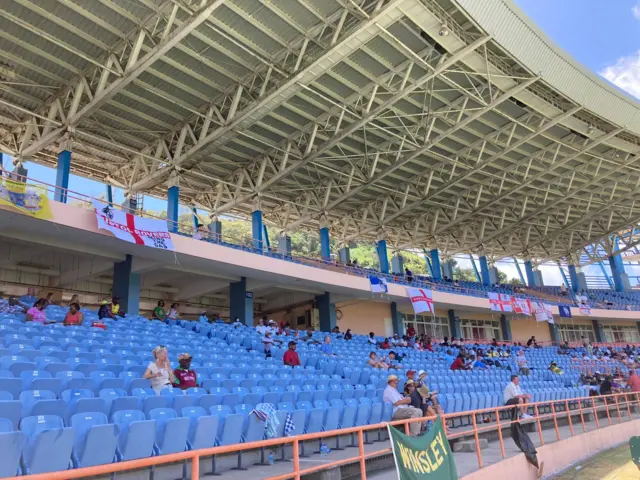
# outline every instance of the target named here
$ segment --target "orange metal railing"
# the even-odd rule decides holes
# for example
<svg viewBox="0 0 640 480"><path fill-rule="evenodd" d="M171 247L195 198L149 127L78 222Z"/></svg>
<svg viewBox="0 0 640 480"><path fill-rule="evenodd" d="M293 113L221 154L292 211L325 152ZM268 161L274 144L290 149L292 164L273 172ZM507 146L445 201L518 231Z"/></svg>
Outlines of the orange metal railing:
<svg viewBox="0 0 640 480"><path fill-rule="evenodd" d="M269 477L269 480L300 479L302 475L307 475L319 471L359 462L361 480L367 480L365 460L392 452L391 447L365 453L364 432L373 430L386 429L387 425L402 426L408 435L410 423L435 420L435 417L425 417L309 434L286 438L280 438L184 452L92 467L19 477L15 477L11 480L62 480L91 477L184 461L191 461L191 480L200 479L199 462L201 458L271 447L282 447L290 445L292 449L292 472ZM640 407L640 393L621 393L606 396L586 397L541 402L526 404L529 410L533 409L534 417L526 422L535 422L541 445L545 443L543 434L542 421L552 420L557 440L562 440L558 421L566 418L570 431L570 436L586 432L585 414L594 414L596 428L613 425L615 421L622 423L625 417L632 421L632 407L636 408ZM514 410L514 406L497 407L443 415L443 423L448 441L471 436L475 442L478 468L483 468L483 461L480 445L480 435L497 430L502 460L506 458L502 429L519 420L501 419L501 414L511 414ZM306 468L300 468L300 442L316 440L350 434L357 435L358 455ZM447 426L447 422L470 417L470 429L453 432ZM572 415L580 417L582 432L576 432ZM477 417L493 416L490 423L477 424ZM602 411L606 412L606 422L601 424L597 414ZM549 409L549 413L541 413L542 409Z"/></svg>

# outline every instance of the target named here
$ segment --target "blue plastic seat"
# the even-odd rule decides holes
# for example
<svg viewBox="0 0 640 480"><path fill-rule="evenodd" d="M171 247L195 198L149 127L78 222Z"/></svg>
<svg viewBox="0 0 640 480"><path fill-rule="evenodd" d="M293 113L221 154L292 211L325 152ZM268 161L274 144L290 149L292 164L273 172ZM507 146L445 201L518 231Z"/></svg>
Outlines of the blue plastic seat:
<svg viewBox="0 0 640 480"><path fill-rule="evenodd" d="M13 430L17 430L19 425L20 419L22 418L22 414L23 406L21 401L17 400L0 400L0 419L6 419L10 421L13 427Z"/></svg>
<svg viewBox="0 0 640 480"><path fill-rule="evenodd" d="M239 443L242 441L242 437L245 418L243 415L237 414L230 414L223 418L225 419L220 418L222 425L222 429L218 428L220 433L218 440L219 445L231 445Z"/></svg>
<svg viewBox="0 0 640 480"><path fill-rule="evenodd" d="M16 401L19 397L22 390L22 380L19 378L0 378L0 391L4 391L9 393Z"/></svg>
<svg viewBox="0 0 640 480"><path fill-rule="evenodd" d="M75 436L73 452L73 460L74 468L82 468L115 462L115 458L118 438L115 424L108 424L106 414L97 412L86 412L73 415L69 425L75 429Z"/></svg>
<svg viewBox="0 0 640 480"><path fill-rule="evenodd" d="M112 399L109 417L113 422L113 415L117 412L121 411L136 410L140 408L140 403L138 398L129 396L123 396Z"/></svg>
<svg viewBox="0 0 640 480"><path fill-rule="evenodd" d="M116 412L112 415L112 420L119 428L117 455L119 461L123 461L149 457L153 455L154 450L156 423L154 420L145 420L144 414L138 410L125 410Z"/></svg>
<svg viewBox="0 0 640 480"><path fill-rule="evenodd" d="M0 478L10 477L19 475L19 468L22 451L26 442L26 437L23 432L15 431L11 421L5 418L0 418Z"/></svg>
<svg viewBox="0 0 640 480"><path fill-rule="evenodd" d="M172 402L170 397L162 396L149 396L142 399L142 410L145 416L148 417L151 410L156 409L163 409L170 408Z"/></svg>
<svg viewBox="0 0 640 480"><path fill-rule="evenodd" d="M148 414L148 419L156 421L156 428L155 445L156 453L161 455L165 454L176 453L184 451L188 448L187 444L190 425L190 419L177 416L175 410L167 408L158 408L151 410Z"/></svg>
<svg viewBox="0 0 640 480"><path fill-rule="evenodd" d="M23 472L27 474L45 473L67 469L72 465L71 460L74 443L74 428L65 428L62 418L50 415L28 416L20 421L20 430L26 435L26 442L23 452L22 460Z"/></svg>
<svg viewBox="0 0 640 480"><path fill-rule="evenodd" d="M188 437L189 448L193 450L208 448L215 446L217 439L217 435L220 417L213 415L208 415L203 407L187 407L182 410L182 416L190 419L190 425Z"/></svg>
<svg viewBox="0 0 640 480"><path fill-rule="evenodd" d="M27 390L20 393L19 398L23 405L22 416L25 417L30 416L34 406L37 401L44 400L54 400L57 398L53 392L45 390Z"/></svg>

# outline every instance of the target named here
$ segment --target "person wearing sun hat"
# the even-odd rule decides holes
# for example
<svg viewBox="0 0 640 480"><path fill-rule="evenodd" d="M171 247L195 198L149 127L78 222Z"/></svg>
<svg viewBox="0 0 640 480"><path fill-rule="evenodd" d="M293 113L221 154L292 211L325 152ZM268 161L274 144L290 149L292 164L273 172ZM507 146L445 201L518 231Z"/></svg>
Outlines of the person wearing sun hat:
<svg viewBox="0 0 640 480"><path fill-rule="evenodd" d="M410 397L404 397L397 389L399 378L395 375L389 375L387 379L388 384L383 393L383 402L392 404L393 406L392 420L402 420L414 418L420 418L424 415L421 410L412 406L412 402ZM409 425L410 436L419 436L421 429L421 422L412 422Z"/></svg>
<svg viewBox="0 0 640 480"><path fill-rule="evenodd" d="M174 370L174 386L183 390L190 388L197 387L198 385L196 372L191 367L192 356L188 353L183 353L178 356L179 367Z"/></svg>
<svg viewBox="0 0 640 480"><path fill-rule="evenodd" d="M428 408L433 407L433 411L440 415L444 413L442 408L439 403L437 391L430 392L429 388L426 382L426 378L427 374L423 369L418 372L418 380L416 380L416 389L421 396L425 399L425 402Z"/></svg>

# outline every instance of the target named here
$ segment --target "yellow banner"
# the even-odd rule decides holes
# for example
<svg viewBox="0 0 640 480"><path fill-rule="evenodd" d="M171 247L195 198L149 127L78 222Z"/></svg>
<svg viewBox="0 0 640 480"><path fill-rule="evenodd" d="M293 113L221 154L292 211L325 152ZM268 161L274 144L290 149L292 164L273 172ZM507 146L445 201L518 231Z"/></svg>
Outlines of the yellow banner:
<svg viewBox="0 0 640 480"><path fill-rule="evenodd" d="M52 215L46 188L42 186L13 181L5 178L0 178L0 208L17 211L40 219L51 219Z"/></svg>

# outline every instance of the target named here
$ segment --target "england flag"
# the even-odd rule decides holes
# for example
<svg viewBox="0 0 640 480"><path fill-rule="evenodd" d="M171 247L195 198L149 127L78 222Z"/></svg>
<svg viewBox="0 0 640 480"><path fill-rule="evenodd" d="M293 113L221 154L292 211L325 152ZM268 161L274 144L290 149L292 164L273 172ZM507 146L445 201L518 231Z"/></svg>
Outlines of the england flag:
<svg viewBox="0 0 640 480"><path fill-rule="evenodd" d="M433 293L432 290L408 287L407 289L408 295L412 303L413 309L416 314L424 312L428 312L433 313L434 311L433 299L432 297Z"/></svg>
<svg viewBox="0 0 640 480"><path fill-rule="evenodd" d="M513 312L512 299L511 295L489 292L488 296L490 304L490 308L492 311L509 312Z"/></svg>
<svg viewBox="0 0 640 480"><path fill-rule="evenodd" d="M513 297L512 301L513 313L520 314L528 316L532 316L532 311L531 304L530 300L526 299L517 298Z"/></svg>

